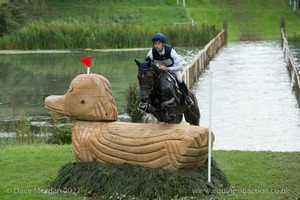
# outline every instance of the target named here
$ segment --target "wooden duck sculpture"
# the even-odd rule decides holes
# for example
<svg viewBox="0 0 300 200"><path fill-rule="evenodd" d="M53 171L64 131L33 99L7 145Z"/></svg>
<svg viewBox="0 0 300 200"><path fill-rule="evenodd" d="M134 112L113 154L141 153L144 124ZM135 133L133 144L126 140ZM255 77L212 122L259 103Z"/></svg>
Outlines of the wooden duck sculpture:
<svg viewBox="0 0 300 200"><path fill-rule="evenodd" d="M76 119L72 132L72 146L77 162L89 162L93 161L105 163L138 165L141 166L155 168L161 168L169 170L177 170L193 168L204 164L208 156L208 128L184 124L142 124L116 121L118 117L117 110L112 94L109 81L103 76L96 74L82 74L73 79L66 94L61 96L55 95L48 96L45 100L45 107L50 110L67 116L71 116ZM214 141L214 137L212 133L212 142Z"/></svg>

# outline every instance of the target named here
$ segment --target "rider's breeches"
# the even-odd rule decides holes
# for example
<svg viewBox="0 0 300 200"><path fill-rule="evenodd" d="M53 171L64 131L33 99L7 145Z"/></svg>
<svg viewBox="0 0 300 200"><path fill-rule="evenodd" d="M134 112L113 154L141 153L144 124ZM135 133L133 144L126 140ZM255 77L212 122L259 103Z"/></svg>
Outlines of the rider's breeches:
<svg viewBox="0 0 300 200"><path fill-rule="evenodd" d="M176 72L172 72L175 76L176 80L177 78L178 83L182 83L183 80L182 79L181 72L179 71L174 71Z"/></svg>

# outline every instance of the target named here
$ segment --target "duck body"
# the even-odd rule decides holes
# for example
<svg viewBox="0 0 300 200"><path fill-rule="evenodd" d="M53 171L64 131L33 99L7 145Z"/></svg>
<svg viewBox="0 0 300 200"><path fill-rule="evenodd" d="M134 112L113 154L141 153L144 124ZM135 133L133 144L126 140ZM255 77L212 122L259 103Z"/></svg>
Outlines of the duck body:
<svg viewBox="0 0 300 200"><path fill-rule="evenodd" d="M161 168L171 170L177 170L193 168L204 164L208 156L208 129L204 127L179 124L143 124L123 122L96 122L76 121L73 128L72 137L73 151L78 162L90 162L94 161L104 163L137 165L146 167L157 168Z"/></svg>

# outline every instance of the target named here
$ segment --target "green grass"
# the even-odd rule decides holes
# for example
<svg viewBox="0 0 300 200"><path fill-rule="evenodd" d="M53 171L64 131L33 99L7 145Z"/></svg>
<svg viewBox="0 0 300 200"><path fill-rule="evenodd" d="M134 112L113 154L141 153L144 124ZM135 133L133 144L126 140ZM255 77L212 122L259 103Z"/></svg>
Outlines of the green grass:
<svg viewBox="0 0 300 200"><path fill-rule="evenodd" d="M287 34L291 34L294 32L300 32L300 8L295 11L289 6L288 0L279 0L275 1L271 0L219 0L204 0L200 1L196 1L188 2L188 9L192 17L199 23L206 22L210 24L215 24L220 28L224 19L228 20L228 41L245 40L259 39L260 40L279 40L280 38L279 31L280 33L280 20L283 16L286 20L286 24Z"/></svg>
<svg viewBox="0 0 300 200"><path fill-rule="evenodd" d="M232 186L235 190L235 195L231 196L222 196L222 199L266 199L295 199L300 197L300 152L292 152L288 153L278 152L260 152L238 151L214 151L215 158L221 168L227 176Z"/></svg>
<svg viewBox="0 0 300 200"><path fill-rule="evenodd" d="M291 152L287 153L277 152L261 152L239 151L219 151L213 151L213 156L221 168L227 176L233 188L231 191L211 191L218 194L206 197L209 199L259 199L263 200L270 199L295 199L300 197L300 152ZM55 191L46 191L49 181L53 180L57 175L60 168L69 162L75 162L71 145L41 145L22 145L2 147L0 150L0 194L1 200L6 199L8 200L13 199L38 199L83 199L75 189L74 194L55 194ZM232 192L228 194L224 194L224 192Z"/></svg>
<svg viewBox="0 0 300 200"><path fill-rule="evenodd" d="M176 6L176 1L171 0L165 1L155 0L149 1L127 0L129 1L115 0L109 1L99 0L101 1L94 0L90 0L83 2L78 0L68 1L50 0L52 1L46 1L47 7L50 9L40 17L46 22L50 22L54 20L74 22L75 21L82 21L90 23L92 22L101 23L120 23L160 27L172 24L178 21L187 20L187 14L181 6ZM157 15L159 10L161 11L159 15Z"/></svg>
<svg viewBox="0 0 300 200"><path fill-rule="evenodd" d="M56 176L60 167L69 162L74 162L74 158L72 154L72 150L71 146L41 145L22 145L18 146L0 148L0 169L1 167L0 176L0 194L1 200L18 199L28 199L32 200L47 199L67 199L69 195L59 194L61 195L53 194L46 194L40 191L46 189L48 182ZM71 195L75 199L80 199L75 197Z"/></svg>
<svg viewBox="0 0 300 200"><path fill-rule="evenodd" d="M110 1L99 1L91 0L84 4L80 4L75 1L66 2L64 1L46 1L50 11L41 16L42 20L49 22L54 20L95 22L110 23L122 23L140 25L147 27L157 27L158 30L163 27L170 26L177 22L185 22L190 21L190 17L194 19L196 23L200 25L206 23L222 28L224 19L228 21L229 41L258 39L267 40L279 40L280 20L283 16L286 20L287 35L296 32L300 33L300 10L298 7L295 12L287 0L231 0L192 0L186 1L186 8L183 8L181 0L178 6L175 0L158 1L160 0L145 1L131 0L125 2L120 0Z"/></svg>

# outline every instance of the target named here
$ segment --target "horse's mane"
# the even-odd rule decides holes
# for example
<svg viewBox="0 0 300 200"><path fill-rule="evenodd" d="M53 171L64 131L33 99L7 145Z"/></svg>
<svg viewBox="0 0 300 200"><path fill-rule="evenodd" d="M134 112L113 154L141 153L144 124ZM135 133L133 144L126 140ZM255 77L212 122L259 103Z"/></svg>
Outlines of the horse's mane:
<svg viewBox="0 0 300 200"><path fill-rule="evenodd" d="M155 74L157 75L161 74L162 70L158 67L157 66L154 62L151 62L151 67Z"/></svg>
<svg viewBox="0 0 300 200"><path fill-rule="evenodd" d="M151 61L150 59L143 62L140 62L136 60L135 61L138 66L139 70L139 71L144 72L151 70L157 75L161 74L162 70L158 67L154 61Z"/></svg>

